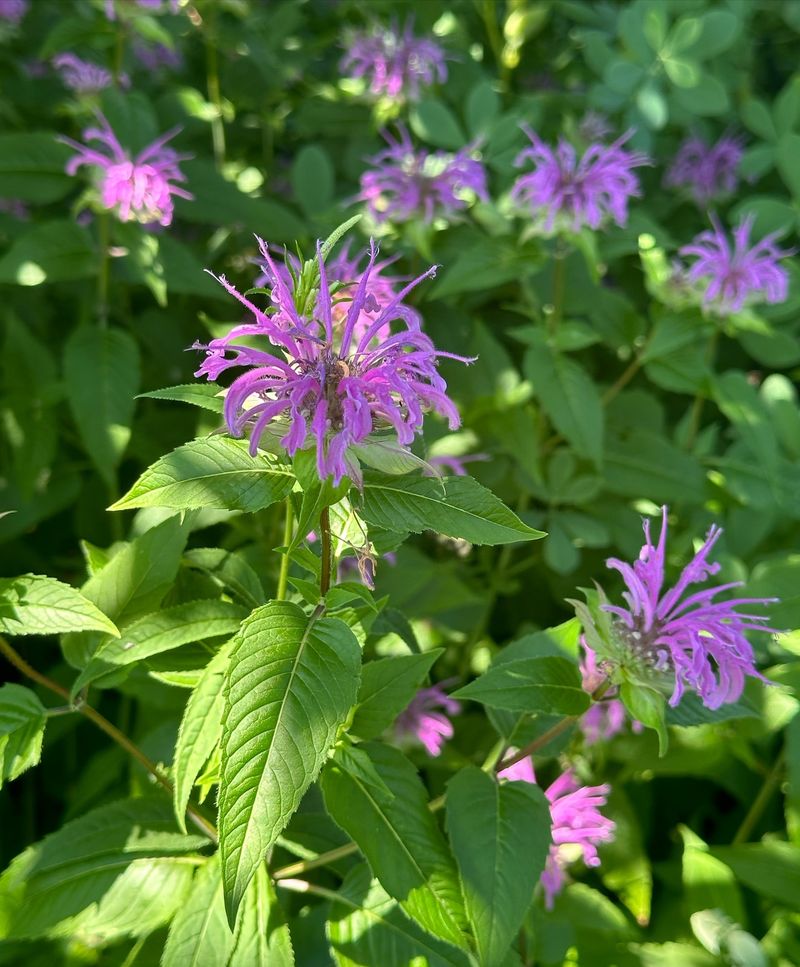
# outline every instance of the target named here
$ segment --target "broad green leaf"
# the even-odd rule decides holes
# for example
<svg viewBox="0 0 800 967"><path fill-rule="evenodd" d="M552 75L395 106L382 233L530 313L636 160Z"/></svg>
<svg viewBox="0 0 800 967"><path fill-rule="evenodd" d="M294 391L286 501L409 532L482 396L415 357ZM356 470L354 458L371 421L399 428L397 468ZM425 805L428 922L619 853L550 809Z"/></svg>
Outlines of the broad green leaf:
<svg viewBox="0 0 800 967"><path fill-rule="evenodd" d="M583 691L577 665L565 658L549 657L524 658L491 667L480 677L453 693L454 697L470 699L493 708L524 712L569 715L579 715L590 706L589 696Z"/></svg>
<svg viewBox="0 0 800 967"><path fill-rule="evenodd" d="M249 608L257 607L266 602L264 590L258 575L251 565L242 557L236 553L226 551L220 548L196 548L186 552L184 560L189 566L200 569L217 584L230 592Z"/></svg>
<svg viewBox="0 0 800 967"><path fill-rule="evenodd" d="M738 881L765 897L771 898L793 909L800 894L800 846L776 840L732 846L709 846L709 852L732 869Z"/></svg>
<svg viewBox="0 0 800 967"><path fill-rule="evenodd" d="M693 113L702 117L724 115L730 108L730 100L726 89L720 81L708 70L704 70L700 76L699 82L691 88L677 87L673 88L673 97L683 110Z"/></svg>
<svg viewBox="0 0 800 967"><path fill-rule="evenodd" d="M666 699L664 695L655 689L644 686L639 681L625 681L621 685L619 691L620 697L632 719L656 731L658 738L660 756L665 755L668 747L668 736L666 718Z"/></svg>
<svg viewBox="0 0 800 967"><path fill-rule="evenodd" d="M682 697L679 705L673 708L667 706L666 719L668 725L688 727L738 719L758 718L760 713L745 700L723 704L719 709L708 709L702 702L698 696L692 693L685 693Z"/></svg>
<svg viewBox="0 0 800 967"><path fill-rule="evenodd" d="M126 495L111 506L112 511L145 507L166 507L175 509L212 508L250 512L260 510L287 496L294 484L294 476L287 466L277 464L262 454L250 455L247 442L220 436L213 436L192 441L180 447L158 460L142 474Z"/></svg>
<svg viewBox="0 0 800 967"><path fill-rule="evenodd" d="M493 84L488 79L477 83L471 90L466 102L465 114L468 127L472 137L477 137L487 133L492 123L500 112L502 105L501 99Z"/></svg>
<svg viewBox="0 0 800 967"><path fill-rule="evenodd" d="M23 772L39 762L46 719L44 707L35 693L26 687L11 683L7 683L0 687L0 789L5 780L14 780Z"/></svg>
<svg viewBox="0 0 800 967"><path fill-rule="evenodd" d="M100 631L119 637L119 632L114 623L83 594L70 586L50 577L39 575L28 574L15 578L0 578L0 631L12 635L47 635L78 631Z"/></svg>
<svg viewBox="0 0 800 967"><path fill-rule="evenodd" d="M367 864L360 864L348 873L332 906L327 926L327 934L338 967L364 967L369 964L384 967L407 967L418 964L422 967L468 967L470 961L465 953L427 934L402 912L398 904L371 875Z"/></svg>
<svg viewBox="0 0 800 967"><path fill-rule="evenodd" d="M414 767L397 749L375 743L365 743L358 748L368 755L378 780L372 780L365 770L348 768L348 757L335 756L324 771L321 783L326 806L333 819L357 844L383 888L399 902L404 911L427 931L458 946L465 946L464 926L465 917L455 863L428 805L427 793Z"/></svg>
<svg viewBox="0 0 800 967"><path fill-rule="evenodd" d="M151 391L139 394L139 398L145 398L160 399L187 403L219 414L223 412L224 398L220 395L220 387L213 383L199 383L184 384Z"/></svg>
<svg viewBox="0 0 800 967"><path fill-rule="evenodd" d="M171 923L161 960L161 967L213 967L217 965L227 965L233 943L233 935L228 925L224 906L222 880L217 853L195 875L190 892Z"/></svg>
<svg viewBox="0 0 800 967"><path fill-rule="evenodd" d="M333 201L335 186L335 172L327 151L318 145L309 144L302 147L295 156L290 171L290 178L295 200L308 217L318 217L330 207Z"/></svg>
<svg viewBox="0 0 800 967"><path fill-rule="evenodd" d="M220 846L229 920L233 922L248 883L319 772L343 722L356 699L360 670L360 650L356 638L343 622L334 618L311 619L295 604L273 601L253 612L243 623L231 653L224 690L221 786L219 800Z"/></svg>
<svg viewBox="0 0 800 967"><path fill-rule="evenodd" d="M526 351L524 362L524 371L533 384L536 396L555 427L572 445L577 453L599 464L603 458L604 417L602 404L595 384L586 372L578 363L562 354L553 352L542 339Z"/></svg>
<svg viewBox="0 0 800 967"><path fill-rule="evenodd" d="M179 834L167 798L160 796L125 800L101 807L68 823L18 856L0 877L0 938L27 938L75 933L78 928L101 930L104 936L145 934L172 917L191 878L192 867L179 858L208 845L205 837Z"/></svg>
<svg viewBox="0 0 800 967"><path fill-rule="evenodd" d="M64 352L64 369L68 401L80 436L89 455L105 481L110 485L114 483L116 469L128 445L140 375L139 351L136 342L123 330L82 327L75 331L66 344Z"/></svg>
<svg viewBox="0 0 800 967"><path fill-rule="evenodd" d="M56 201L70 191L74 182L65 172L65 166L72 153L72 149L58 142L54 132L26 132L22 133L5 133L0 136L0 197L17 199L40 204Z"/></svg>
<svg viewBox="0 0 800 967"><path fill-rule="evenodd" d="M363 516L367 523L394 532L419 532L431 530L456 538L462 538L475 544L499 544L542 538L544 534L525 524L493 494L469 476L452 477L441 480L423 477L388 477L375 474L365 476Z"/></svg>
<svg viewBox="0 0 800 967"><path fill-rule="evenodd" d="M639 498L645 497L656 502L667 501L694 501L697 494L703 492L705 477L701 464L694 458L658 435L643 429L636 429L622 438L610 440L606 450L604 463L605 485L612 493Z"/></svg>
<svg viewBox="0 0 800 967"><path fill-rule="evenodd" d="M779 172L796 201L800 196L800 175L796 161L800 147L800 133L786 132L781 135L777 143L775 156Z"/></svg>
<svg viewBox="0 0 800 967"><path fill-rule="evenodd" d="M72 221L53 220L37 224L16 238L11 247L0 259L0 282L28 286L37 286L46 282L70 281L95 275L97 270L97 256L92 245L91 237L86 229Z"/></svg>
<svg viewBox="0 0 800 967"><path fill-rule="evenodd" d="M710 909L719 909L740 924L745 925L747 920L737 880L731 868L710 853L706 843L685 826L680 826L679 831L683 840L682 879L685 907L687 914Z"/></svg>
<svg viewBox="0 0 800 967"><path fill-rule="evenodd" d="M234 932L232 949L226 967L294 967L295 961L290 934L272 884L267 874L265 866L260 864L244 896Z"/></svg>
<svg viewBox="0 0 800 967"><path fill-rule="evenodd" d="M423 654L401 655L392 656L366 663L362 668L362 674L355 714L349 732L363 739L377 738L409 703L443 649L435 649Z"/></svg>
<svg viewBox="0 0 800 967"><path fill-rule="evenodd" d="M433 99L426 99L417 104L412 110L410 120L412 131L419 137L436 147L457 150L463 148L467 139L459 123L451 111L443 102Z"/></svg>
<svg viewBox="0 0 800 967"><path fill-rule="evenodd" d="M692 48L692 55L705 59L716 56L729 48L738 36L741 20L732 10L716 9L704 13L700 21L701 25L701 33Z"/></svg>
<svg viewBox="0 0 800 967"><path fill-rule="evenodd" d="M229 643L220 650L208 664L188 700L179 729L175 750L173 768L174 794L173 798L177 822L182 831L186 832L185 815L193 787L203 767L217 746L222 735L222 719L224 708L223 688L232 645Z"/></svg>
<svg viewBox="0 0 800 967"><path fill-rule="evenodd" d="M551 844L551 820L549 804L538 786L522 782L500 782L477 767L467 767L457 773L447 786L447 830L456 860L468 919L476 939L481 964L487 967L501 967L531 902Z"/></svg>

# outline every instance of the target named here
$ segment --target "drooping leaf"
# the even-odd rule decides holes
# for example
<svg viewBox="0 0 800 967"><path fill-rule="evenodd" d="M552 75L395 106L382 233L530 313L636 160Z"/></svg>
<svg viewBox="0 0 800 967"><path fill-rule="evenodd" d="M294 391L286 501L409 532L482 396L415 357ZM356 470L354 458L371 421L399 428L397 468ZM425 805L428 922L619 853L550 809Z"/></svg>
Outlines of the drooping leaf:
<svg viewBox="0 0 800 967"><path fill-rule="evenodd" d="M477 679L453 693L454 697L471 699L493 708L506 709L512 711L537 712L550 714L577 715L586 710L590 703L589 697L581 686L580 675L576 664L565 658L547 656L538 658L523 658L493 666Z"/></svg>
<svg viewBox="0 0 800 967"><path fill-rule="evenodd" d="M5 780L15 780L21 773L39 762L46 719L45 710L37 695L28 688L12 683L6 683L0 689L0 789Z"/></svg>
<svg viewBox="0 0 800 967"><path fill-rule="evenodd" d="M119 632L114 623L86 597L74 588L48 576L28 574L15 578L0 578L0 631L12 635L47 635L78 631L99 631L119 637Z"/></svg>

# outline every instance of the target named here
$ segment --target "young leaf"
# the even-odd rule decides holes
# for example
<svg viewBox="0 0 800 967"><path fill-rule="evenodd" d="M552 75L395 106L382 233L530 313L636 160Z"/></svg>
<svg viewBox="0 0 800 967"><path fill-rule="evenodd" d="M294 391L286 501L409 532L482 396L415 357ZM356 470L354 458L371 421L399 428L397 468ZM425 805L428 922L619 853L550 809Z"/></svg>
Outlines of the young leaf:
<svg viewBox="0 0 800 967"><path fill-rule="evenodd" d="M143 507L165 507L177 509L212 508L250 512L260 510L287 496L294 484L294 477L290 470L260 454L250 456L247 442L222 436L212 436L195 440L180 447L158 460L142 474L129 491L109 509L122 510Z"/></svg>
<svg viewBox="0 0 800 967"><path fill-rule="evenodd" d="M289 931L264 864L260 864L243 898L234 932L232 949L226 967L294 967L295 960Z"/></svg>
<svg viewBox="0 0 800 967"><path fill-rule="evenodd" d="M377 738L409 703L443 649L439 648L422 654L392 656L366 663L363 667L356 710L350 729L350 733L363 739Z"/></svg>
<svg viewBox="0 0 800 967"><path fill-rule="evenodd" d="M0 789L4 780L12 780L18 777L21 773L39 762L46 719L44 707L35 693L29 689L13 683L8 683L0 687Z"/></svg>
<svg viewBox="0 0 800 967"><path fill-rule="evenodd" d="M195 875L191 890L172 921L161 959L161 967L201 967L205 964L212 965L226 965L233 945L233 936L228 925L224 907L222 881L217 853Z"/></svg>
<svg viewBox="0 0 800 967"><path fill-rule="evenodd" d="M666 721L666 701L663 695L656 690L635 682L624 681L620 687L619 694L627 710L633 719L656 731L659 743L659 756L665 755L668 747L668 735Z"/></svg>
<svg viewBox="0 0 800 967"><path fill-rule="evenodd" d="M311 619L295 604L273 601L253 612L243 624L235 640L224 687L224 704L221 781L219 799L220 847L229 921L233 923L248 883L319 772L341 726L356 699L360 669L360 649L354 635L342 621L333 618Z"/></svg>
<svg viewBox="0 0 800 967"><path fill-rule="evenodd" d="M534 890L545 864L551 840L550 806L538 786L522 782L499 782L477 767L467 767L456 774L447 787L447 829L456 859L467 915L476 939L481 964L487 967L501 967L532 900Z"/></svg>
<svg viewBox="0 0 800 967"><path fill-rule="evenodd" d="M16 578L0 579L0 631L12 635L47 635L78 631L100 631L119 637L119 632L113 622L76 589L53 578L40 575L27 574Z"/></svg>
<svg viewBox="0 0 800 967"><path fill-rule="evenodd" d="M138 398L145 398L160 399L187 403L215 413L222 414L224 402L219 386L214 383L198 383L177 385L139 394Z"/></svg>
<svg viewBox="0 0 800 967"><path fill-rule="evenodd" d="M371 783L363 769L349 771L346 759L336 755L323 773L322 788L326 806L334 821L354 839L383 888L398 901L405 912L427 931L459 947L466 946L464 931L465 917L454 860L428 807L427 794L413 766L399 750L376 743L364 743L358 750L367 753L380 781Z"/></svg>
<svg viewBox="0 0 800 967"><path fill-rule="evenodd" d="M508 662L492 667L477 679L453 693L454 697L471 699L493 708L524 712L569 715L579 715L590 706L589 696L583 691L577 666L566 658L548 657L526 658Z"/></svg>
<svg viewBox="0 0 800 967"><path fill-rule="evenodd" d="M395 532L432 530L454 538L462 538L472 543L492 545L543 538L544 533L526 525L490 491L468 476L452 477L442 480L423 477L395 477L372 474L365 477L363 516L367 523Z"/></svg>

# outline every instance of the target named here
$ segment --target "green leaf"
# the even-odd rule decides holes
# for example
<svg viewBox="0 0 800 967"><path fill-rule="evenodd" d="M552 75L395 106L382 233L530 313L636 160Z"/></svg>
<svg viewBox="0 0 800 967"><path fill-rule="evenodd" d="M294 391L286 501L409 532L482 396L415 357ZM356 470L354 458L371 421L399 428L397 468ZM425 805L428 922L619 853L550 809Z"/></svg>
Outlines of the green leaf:
<svg viewBox="0 0 800 967"><path fill-rule="evenodd" d="M781 135L776 146L775 156L778 169L784 182L792 194L795 200L800 199L800 172L797 164L798 152L800 152L800 134L788 132Z"/></svg>
<svg viewBox="0 0 800 967"><path fill-rule="evenodd" d="M732 10L716 9L703 14L701 21L701 33L691 50L693 54L703 59L714 57L728 49L737 38L741 21Z"/></svg>
<svg viewBox="0 0 800 967"><path fill-rule="evenodd" d="M604 419L602 402L595 384L579 364L563 355L554 353L542 339L526 351L523 365L524 371L533 384L535 392L543 408L557 429L573 446L577 453L590 459L599 464L603 458Z"/></svg>
<svg viewBox="0 0 800 967"><path fill-rule="evenodd" d="M74 631L95 630L118 636L119 632L112 621L79 591L53 578L40 575L27 574L16 578L0 578L0 631L12 635L49 635Z"/></svg>
<svg viewBox="0 0 800 967"><path fill-rule="evenodd" d="M186 564L203 572L221 588L226 589L250 609L260 606L266 602L264 590L258 575L252 566L239 554L218 548L195 548L186 552L184 559Z"/></svg>
<svg viewBox="0 0 800 967"><path fill-rule="evenodd" d="M526 525L494 495L472 478L465 476L447 478L443 480L421 477L400 478L370 474L365 477L363 516L367 523L394 532L420 532L431 530L456 538L462 538L472 543L493 545L542 538L545 534Z"/></svg>
<svg viewBox="0 0 800 967"><path fill-rule="evenodd" d="M262 863L258 868L244 896L234 932L232 949L226 967L294 967L295 961L289 930L265 867Z"/></svg>
<svg viewBox="0 0 800 967"><path fill-rule="evenodd" d="M192 869L178 858L208 845L206 837L178 834L168 801L163 796L125 800L101 807L67 824L18 856L0 877L0 939L35 938L48 935L75 934L79 927L88 934L97 930L107 939L120 935L145 935L172 917L190 881Z"/></svg>
<svg viewBox="0 0 800 967"><path fill-rule="evenodd" d="M97 257L89 234L86 229L72 221L52 220L38 224L17 237L8 251L0 259L0 282L29 286L36 286L46 282L70 281L95 275L97 271Z"/></svg>
<svg viewBox="0 0 800 967"><path fill-rule="evenodd" d="M198 967L227 964L233 944L233 935L228 925L224 906L221 873L217 853L195 875L191 890L172 921L161 959L161 967Z"/></svg>
<svg viewBox="0 0 800 967"><path fill-rule="evenodd" d="M636 682L624 681L619 690L620 697L629 713L633 719L656 731L659 744L659 756L665 755L668 747L668 737L666 721L666 699L660 692Z"/></svg>
<svg viewBox="0 0 800 967"><path fill-rule="evenodd" d="M70 191L74 183L71 177L65 174L65 166L72 153L72 149L56 140L55 132L27 132L23 133L7 133L0 135L0 197L18 199L39 204L44 204L58 200Z"/></svg>
<svg viewBox="0 0 800 967"><path fill-rule="evenodd" d="M644 497L656 502L695 501L697 493L703 493L705 477L701 464L692 456L680 450L664 438L644 429L636 429L620 438L610 441L606 451L604 469L606 486L612 493L639 498Z"/></svg>
<svg viewBox="0 0 800 967"><path fill-rule="evenodd" d="M29 689L16 684L8 683L0 687L0 789L5 780L15 780L23 771L39 763L46 719L44 707L35 693Z"/></svg>
<svg viewBox="0 0 800 967"><path fill-rule="evenodd" d="M501 99L492 82L485 80L476 84L471 90L467 98L465 112L466 121L471 135L474 138L488 133L492 123L500 113L502 105Z"/></svg>
<svg viewBox="0 0 800 967"><path fill-rule="evenodd" d="M288 495L294 484L294 476L288 467L276 463L260 453L254 457L250 455L247 442L222 436L212 436L195 440L176 449L158 460L142 474L129 491L109 509L118 510L146 507L167 507L175 509L208 508L253 512L264 508Z"/></svg>
<svg viewBox="0 0 800 967"><path fill-rule="evenodd" d="M229 921L233 922L248 883L319 772L343 722L356 699L360 669L360 649L354 635L343 622L335 618L309 619L296 604L273 601L253 612L242 625L232 651L224 689L225 700L219 804L220 845Z"/></svg>
<svg viewBox="0 0 800 967"><path fill-rule="evenodd" d="M673 89L673 97L683 110L701 116L721 116L730 110L730 102L726 89L716 77L706 70L702 73L696 86L689 88L677 87Z"/></svg>
<svg viewBox="0 0 800 967"><path fill-rule="evenodd" d="M476 767L470 766L459 771L449 783L447 789L447 829L456 859L467 915L475 936L481 965L499 967L503 964L532 899L534 890L544 867L551 841L550 807L543 793L537 786L522 782L500 782Z"/></svg>
<svg viewBox="0 0 800 967"><path fill-rule="evenodd" d="M466 136L456 118L450 110L443 102L433 99L427 99L419 102L411 111L410 120L411 127L413 132L428 143L440 148L456 150L463 148L467 140Z"/></svg>
<svg viewBox="0 0 800 967"><path fill-rule="evenodd" d="M185 384L142 393L136 398L144 398L161 399L187 403L215 413L222 414L224 402L224 398L220 395L220 387L213 383L199 383Z"/></svg>
<svg viewBox="0 0 800 967"><path fill-rule="evenodd" d="M666 99L660 87L655 82L651 81L642 86L637 92L635 102L638 109L650 128L654 130L661 130L667 123L669 111ZM666 61L665 68L672 78L670 66L679 62Z"/></svg>
<svg viewBox="0 0 800 967"><path fill-rule="evenodd" d="M383 967L408 967L413 964L428 967L468 967L471 962L466 954L426 933L404 914L396 902L371 875L367 864L360 864L348 873L332 906L327 926L327 933L338 967L363 967L368 964Z"/></svg>
<svg viewBox="0 0 800 967"><path fill-rule="evenodd" d="M762 895L794 909L800 890L800 846L776 840L733 846L709 846L710 853L731 868L738 881Z"/></svg>
<svg viewBox="0 0 800 967"><path fill-rule="evenodd" d="M687 913L718 908L739 924L746 924L747 920L739 888L733 871L723 862L710 854L708 846L686 826L680 826L679 831L683 840L682 876L684 901Z"/></svg>
<svg viewBox="0 0 800 967"><path fill-rule="evenodd" d="M118 329L101 329L84 327L75 331L66 343L64 354L64 368L68 400L79 433L89 455L108 485L114 485L116 469L128 444L140 377L139 350L134 340L126 333Z"/></svg>
<svg viewBox="0 0 800 967"><path fill-rule="evenodd" d="M466 946L463 928L465 917L454 860L428 807L427 793L414 767L399 750L376 743L364 743L358 750L367 753L379 779L378 783L370 782L363 770L349 771L344 757L335 756L324 771L321 783L326 806L333 819L357 844L383 888L398 901L405 912L427 931L458 946Z"/></svg>
<svg viewBox="0 0 800 967"><path fill-rule="evenodd" d="M589 696L583 691L577 665L565 658L548 656L536 658L523 658L493 666L477 679L453 693L454 697L468 699L479 702L489 707L521 712L569 715L579 715L590 706Z"/></svg>
<svg viewBox="0 0 800 967"><path fill-rule="evenodd" d="M443 649L438 648L422 654L392 656L366 663L363 667L355 714L349 732L363 739L377 738L407 706L424 680L435 661L443 653Z"/></svg>
<svg viewBox="0 0 800 967"><path fill-rule="evenodd" d="M295 156L290 171L290 178L295 199L307 216L312 217L320 216L332 205L335 188L335 176L334 169L327 151L318 145L310 144L302 147Z"/></svg>

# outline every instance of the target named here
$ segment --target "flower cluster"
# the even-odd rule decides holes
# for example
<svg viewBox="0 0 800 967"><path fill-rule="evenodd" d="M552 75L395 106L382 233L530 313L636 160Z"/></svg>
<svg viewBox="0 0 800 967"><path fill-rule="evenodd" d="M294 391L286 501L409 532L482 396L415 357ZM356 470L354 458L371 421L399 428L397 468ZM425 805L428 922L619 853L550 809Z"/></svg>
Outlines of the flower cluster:
<svg viewBox="0 0 800 967"><path fill-rule="evenodd" d="M743 144L742 139L725 134L715 144L710 145L699 136L693 136L685 140L679 149L665 177L664 184L669 187L687 187L698 204L704 206L716 197L734 192L738 185L738 168L743 155Z"/></svg>
<svg viewBox="0 0 800 967"><path fill-rule="evenodd" d="M437 216L449 218L459 211L465 209L473 198L488 201L485 169L481 162L471 157L469 149L465 148L454 154L416 150L405 127L399 127L397 139L384 132L388 147L368 160L373 167L362 175L359 199L366 202L371 215L379 223L389 221L400 223L420 218L429 223Z"/></svg>
<svg viewBox="0 0 800 967"><path fill-rule="evenodd" d="M330 286L325 261L318 246L319 293L311 306L298 305L296 279L287 284L285 273L276 267L266 243L259 239L261 254L274 281L271 296L274 312L267 315L222 277L216 279L254 314L255 323L236 327L225 336L195 347L206 350L206 357L196 374L214 380L230 368L247 367L228 388L224 410L227 425L234 437L249 432L251 453L255 454L265 433L276 434L290 456L314 438L319 476L323 479L332 476L337 485L346 475L359 482L359 466L349 448L364 443L378 431L393 431L401 448L410 445L422 428L424 411L430 409L446 417L452 430L461 423L436 364L441 356L469 361L437 350L403 300L416 285L436 272L434 267L409 283L387 303L381 306L369 290L378 250L372 243L368 262L342 316ZM261 336L284 355L238 343L240 338ZM374 317L357 338L354 332L365 312Z"/></svg>
<svg viewBox="0 0 800 967"><path fill-rule="evenodd" d="M778 303L785 301L788 293L788 274L779 261L793 254L792 250L782 250L776 244L777 233L769 235L751 246L750 239L754 216L745 217L733 231L733 245L718 219L711 215L713 230L701 233L688 245L679 250L680 256L693 256L697 259L684 274L690 283L704 284L703 305L720 315L728 315L738 312L747 304L759 301Z"/></svg>
<svg viewBox="0 0 800 967"><path fill-rule="evenodd" d="M341 63L341 69L356 78L366 78L369 82L369 90L375 96L386 96L394 100L402 99L414 100L419 96L420 86L429 86L437 81L443 83L447 78L444 52L437 43L427 38L416 37L413 32L413 25L409 20L402 31L394 24L388 28L376 23L367 31L355 32L350 39L348 49Z"/></svg>
<svg viewBox="0 0 800 967"><path fill-rule="evenodd" d="M96 64L86 61L71 53L65 52L57 55L52 59L52 63L60 75L65 86L79 94L95 94L113 85L113 78L110 71ZM121 86L128 87L130 82L128 76L123 74L119 77Z"/></svg>
<svg viewBox="0 0 800 967"><path fill-rule="evenodd" d="M552 845L540 880L545 894L545 905L548 910L552 909L555 899L566 883L565 869L575 857L576 848L587 867L598 867L601 863L596 847L614 838L615 823L599 812L606 804L610 789L608 784L581 787L572 769L567 769L544 792L550 805ZM497 773L499 778L536 784L534 768L530 758L525 758Z"/></svg>
<svg viewBox="0 0 800 967"><path fill-rule="evenodd" d="M165 144L177 133L177 128L149 145L134 158L122 147L107 120L100 114L100 127L93 127L84 131L83 136L87 141L99 143L105 151L65 138L60 139L78 152L67 164L67 174L75 174L79 167L86 165L96 169L100 180L100 196L103 207L116 213L121 221L135 220L145 224L157 223L165 227L171 223L174 209L173 196L189 199L193 197L189 192L175 184L186 180L179 167L179 162L189 159L190 155L180 155Z"/></svg>
<svg viewBox="0 0 800 967"><path fill-rule="evenodd" d="M454 732L453 726L446 715L457 715L461 710L460 703L447 695L443 688L443 682L426 688L420 689L408 706L398 717L395 723L396 736L401 740L411 739L422 744L430 756L438 757L445 742L453 736Z"/></svg>
<svg viewBox="0 0 800 967"><path fill-rule="evenodd" d="M174 70L180 69L183 64L183 58L179 50L162 43L146 43L140 40L134 40L132 47L133 53L138 62L149 71L157 71L163 68Z"/></svg>
<svg viewBox="0 0 800 967"><path fill-rule="evenodd" d="M16 26L22 20L26 13L28 8L28 0L0 0L0 20L5 20Z"/></svg>
<svg viewBox="0 0 800 967"><path fill-rule="evenodd" d="M683 570L676 584L669 590L664 590L667 510L664 506L658 545L652 544L649 521L643 521L645 543L636 562L629 564L612 557L606 564L621 573L627 588L623 594L627 607L606 604L602 607L614 616L613 628L618 641L633 661L652 673L664 673L671 683L670 705L677 705L687 687L694 690L708 708L714 709L740 698L747 675L767 681L756 669L753 651L744 633L749 630L768 630L765 616L736 610L771 603L774 599L742 598L724 601L713 600L723 592L741 586L741 582L731 582L688 593L691 586L705 581L720 571L720 565L708 559L722 531L712 525L701 548Z"/></svg>
<svg viewBox="0 0 800 967"><path fill-rule="evenodd" d="M529 206L534 221L546 233L557 231L578 232L584 225L597 230L610 218L620 226L626 225L629 198L641 196L639 180L632 169L651 163L644 153L625 150L623 146L631 135L630 131L610 145L594 142L580 157L572 144L561 138L555 148L543 142L529 127L523 127L532 144L517 156L515 163L518 168L530 162L534 170L519 177L512 188L511 201Z"/></svg>

